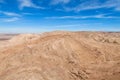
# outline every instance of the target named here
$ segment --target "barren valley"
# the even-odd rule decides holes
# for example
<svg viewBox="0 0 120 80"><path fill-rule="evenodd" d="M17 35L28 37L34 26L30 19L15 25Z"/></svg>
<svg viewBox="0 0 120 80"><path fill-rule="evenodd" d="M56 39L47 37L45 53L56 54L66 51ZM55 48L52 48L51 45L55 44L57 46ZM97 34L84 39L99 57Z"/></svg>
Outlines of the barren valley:
<svg viewBox="0 0 120 80"><path fill-rule="evenodd" d="M15 35L5 34L7 35L1 34L0 37L0 80L120 80L120 33L118 32L73 32L59 31L55 31L53 32L48 32L40 34L20 34Z"/></svg>

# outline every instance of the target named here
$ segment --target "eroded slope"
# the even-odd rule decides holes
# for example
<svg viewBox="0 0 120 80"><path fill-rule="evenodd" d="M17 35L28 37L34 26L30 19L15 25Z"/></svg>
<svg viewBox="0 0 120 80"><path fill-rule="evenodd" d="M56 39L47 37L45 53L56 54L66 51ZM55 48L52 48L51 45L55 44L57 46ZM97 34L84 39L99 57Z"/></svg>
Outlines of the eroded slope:
<svg viewBox="0 0 120 80"><path fill-rule="evenodd" d="M120 78L120 43L119 45L120 37L120 33L114 33L94 32L50 32L52 33L36 34L24 34L15 37L8 41L9 46L4 47L0 49L0 55L1 53L0 60L0 80L119 80Z"/></svg>

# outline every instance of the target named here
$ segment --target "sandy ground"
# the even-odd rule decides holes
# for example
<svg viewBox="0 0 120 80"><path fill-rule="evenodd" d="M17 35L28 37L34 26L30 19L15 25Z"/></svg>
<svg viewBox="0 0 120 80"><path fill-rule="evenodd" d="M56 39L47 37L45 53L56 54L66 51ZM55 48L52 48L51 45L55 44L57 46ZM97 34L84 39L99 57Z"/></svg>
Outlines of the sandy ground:
<svg viewBox="0 0 120 80"><path fill-rule="evenodd" d="M10 45L8 43L11 38L14 38L12 37L19 35L17 34L0 34L0 47L5 47L3 46Z"/></svg>
<svg viewBox="0 0 120 80"><path fill-rule="evenodd" d="M115 33L109 32L70 32L60 31L56 31L54 32L49 32L41 34L21 34L16 36L14 35L10 36L1 34L0 37L0 80L120 80L120 34L119 32Z"/></svg>

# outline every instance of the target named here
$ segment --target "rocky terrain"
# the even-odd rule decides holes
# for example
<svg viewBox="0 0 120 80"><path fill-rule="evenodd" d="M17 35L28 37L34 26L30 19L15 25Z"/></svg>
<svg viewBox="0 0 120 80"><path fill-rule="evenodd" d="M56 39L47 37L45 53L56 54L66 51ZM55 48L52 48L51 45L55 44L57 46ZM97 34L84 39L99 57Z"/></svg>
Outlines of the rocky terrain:
<svg viewBox="0 0 120 80"><path fill-rule="evenodd" d="M59 31L55 31L53 32L49 32L41 34L22 34L12 37L5 39L5 40L1 38L0 41L0 80L120 80L120 33L118 32L71 32Z"/></svg>

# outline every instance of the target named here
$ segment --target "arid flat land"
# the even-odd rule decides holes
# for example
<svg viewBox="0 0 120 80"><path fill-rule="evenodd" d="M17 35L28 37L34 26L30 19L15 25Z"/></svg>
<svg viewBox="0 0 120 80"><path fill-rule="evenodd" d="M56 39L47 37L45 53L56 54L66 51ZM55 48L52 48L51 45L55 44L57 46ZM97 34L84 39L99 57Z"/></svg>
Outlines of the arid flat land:
<svg viewBox="0 0 120 80"><path fill-rule="evenodd" d="M5 42L6 43L13 37L19 35L17 34L0 34L0 47L2 47L6 46ZM9 45L9 44L8 43L8 45Z"/></svg>
<svg viewBox="0 0 120 80"><path fill-rule="evenodd" d="M0 34L0 80L120 80L120 32L73 32L59 31L56 31L52 32L48 32L41 34L21 34L17 35L5 34Z"/></svg>
<svg viewBox="0 0 120 80"><path fill-rule="evenodd" d="M0 34L0 41L8 40L14 36L18 35L16 34Z"/></svg>

